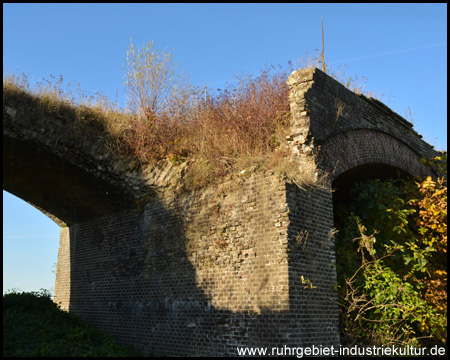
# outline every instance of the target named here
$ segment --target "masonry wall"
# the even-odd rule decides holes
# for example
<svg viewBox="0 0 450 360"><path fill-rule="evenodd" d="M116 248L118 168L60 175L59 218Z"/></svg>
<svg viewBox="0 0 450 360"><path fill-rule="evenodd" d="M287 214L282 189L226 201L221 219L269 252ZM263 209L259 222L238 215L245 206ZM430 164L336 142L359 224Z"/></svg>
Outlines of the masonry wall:
<svg viewBox="0 0 450 360"><path fill-rule="evenodd" d="M335 243L331 233L334 227L332 193L328 189L320 187L312 187L306 190L300 189L293 184L287 184L286 189L287 202L290 210L288 231L289 247L290 311L296 325L296 332L297 346L308 347L321 345L329 347L333 346L337 347L339 343L339 314L337 305Z"/></svg>
<svg viewBox="0 0 450 360"><path fill-rule="evenodd" d="M55 289L54 302L59 305L61 309L68 311L70 306L71 276L70 270L71 262L70 239L70 234L69 227L66 226L61 228L60 232L59 247L57 263L56 279L55 284Z"/></svg>
<svg viewBox="0 0 450 360"><path fill-rule="evenodd" d="M395 166L413 175L422 175L429 174L429 169L419 162L419 157L430 158L438 155L431 145L422 140L422 136L415 131L412 124L400 116L378 100L354 93L319 69L315 69L295 71L287 80L291 90L290 101L292 117L291 132L288 138L288 142L296 154L308 157L316 155L321 168L333 178L356 166L369 163L380 163Z"/></svg>
<svg viewBox="0 0 450 360"><path fill-rule="evenodd" d="M62 240L57 274L63 274L67 247L70 246L70 284L67 276L58 276L56 289L70 288L70 310L80 315L94 325L103 328L124 344L135 344L145 353L170 356L237 355L237 346L274 347L312 345L338 345L337 307L329 293L335 278L327 273L332 270L329 244L323 244L315 255L319 237L329 234L329 217L322 218L322 209L317 212L314 197L270 173L258 173L246 178L231 180L220 185L177 197L168 194L153 198L139 210L128 210L70 226L70 243ZM295 245L295 234L305 229L311 233L309 240L301 249ZM305 290L300 282L301 274L310 279L316 288ZM54 299L64 298L67 291ZM302 202L303 210L293 209L299 206ZM324 207L331 205L325 201Z"/></svg>

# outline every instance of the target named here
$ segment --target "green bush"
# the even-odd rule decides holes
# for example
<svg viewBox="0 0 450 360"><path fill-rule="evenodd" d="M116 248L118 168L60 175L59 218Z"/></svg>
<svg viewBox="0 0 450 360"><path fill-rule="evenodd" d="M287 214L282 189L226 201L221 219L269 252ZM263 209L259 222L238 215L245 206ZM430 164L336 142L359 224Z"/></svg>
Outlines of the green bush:
<svg viewBox="0 0 450 360"><path fill-rule="evenodd" d="M443 179L434 180L429 176L425 179L395 180L375 180L357 184L354 190L352 200L338 211L336 215L339 233L336 250L339 294L341 315L341 337L350 343L355 342L366 343L370 345L431 346L445 346L447 335L447 262L446 258L447 238L447 189Z"/></svg>
<svg viewBox="0 0 450 360"><path fill-rule="evenodd" d="M49 292L42 290L38 292L11 292L3 296L3 356L25 356L86 357L90 356L109 357L141 356L137 350L119 346L108 334L89 325L76 315L60 310L52 300Z"/></svg>

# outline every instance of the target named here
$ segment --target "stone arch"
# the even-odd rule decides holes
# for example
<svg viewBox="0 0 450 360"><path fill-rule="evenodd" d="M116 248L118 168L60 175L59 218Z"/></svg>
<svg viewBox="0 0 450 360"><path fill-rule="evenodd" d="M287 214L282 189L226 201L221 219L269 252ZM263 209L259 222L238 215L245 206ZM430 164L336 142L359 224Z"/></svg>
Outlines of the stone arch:
<svg viewBox="0 0 450 360"><path fill-rule="evenodd" d="M3 189L26 201L44 213L59 225L69 225L116 211L124 206L131 207L131 201L106 181L98 178L81 167L77 166L66 158L59 156L40 143L9 136L4 133L3 140Z"/></svg>
<svg viewBox="0 0 450 360"><path fill-rule="evenodd" d="M70 225L126 209L135 207L135 200L152 192L141 179L139 165L131 160L114 156L107 144L107 130L93 127L84 129L73 120L78 115L75 109L62 104L50 109L38 99L27 93L4 88L3 101L3 189L31 204L60 225Z"/></svg>
<svg viewBox="0 0 450 360"><path fill-rule="evenodd" d="M330 180L333 181L343 173L359 166L371 164L382 164L397 168L404 172L414 176L423 176L429 174L430 170L426 166L420 162L420 156L406 144L398 139L384 132L378 131L371 129L355 129L335 134L320 141L320 155L321 165L326 172L330 174Z"/></svg>

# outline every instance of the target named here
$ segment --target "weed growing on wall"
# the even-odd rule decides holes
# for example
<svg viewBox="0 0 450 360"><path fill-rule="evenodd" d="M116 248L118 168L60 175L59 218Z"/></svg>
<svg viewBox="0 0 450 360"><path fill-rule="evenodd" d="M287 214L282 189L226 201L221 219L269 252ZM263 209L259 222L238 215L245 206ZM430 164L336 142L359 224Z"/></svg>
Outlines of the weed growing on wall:
<svg viewBox="0 0 450 360"><path fill-rule="evenodd" d="M177 64L174 62L172 53L166 50L159 52L156 48L154 42L144 43L141 47L136 49L132 41L127 52L126 64L124 68L125 76L124 86L126 91L128 108L132 113L137 114L151 121L152 117L160 114L166 111L172 98L176 96L179 90L180 78L176 74Z"/></svg>

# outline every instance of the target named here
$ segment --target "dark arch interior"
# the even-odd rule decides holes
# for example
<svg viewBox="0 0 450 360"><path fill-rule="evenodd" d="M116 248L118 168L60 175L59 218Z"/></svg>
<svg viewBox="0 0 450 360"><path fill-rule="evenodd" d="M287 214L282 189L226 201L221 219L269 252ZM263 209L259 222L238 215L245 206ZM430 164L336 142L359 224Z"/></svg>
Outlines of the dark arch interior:
<svg viewBox="0 0 450 360"><path fill-rule="evenodd" d="M76 166L45 148L29 141L26 141L3 135L3 189L24 200L44 213L61 226L65 224L68 225L104 215L132 206L132 197L100 178L96 178L83 168Z"/></svg>
<svg viewBox="0 0 450 360"><path fill-rule="evenodd" d="M358 166L347 171L338 176L332 183L333 191L333 204L336 214L336 209L338 209L340 205L348 203L351 198L350 190L354 187L355 183L358 182L376 179L384 180L391 179L405 179L411 177L408 173L394 166L380 163L371 163Z"/></svg>

